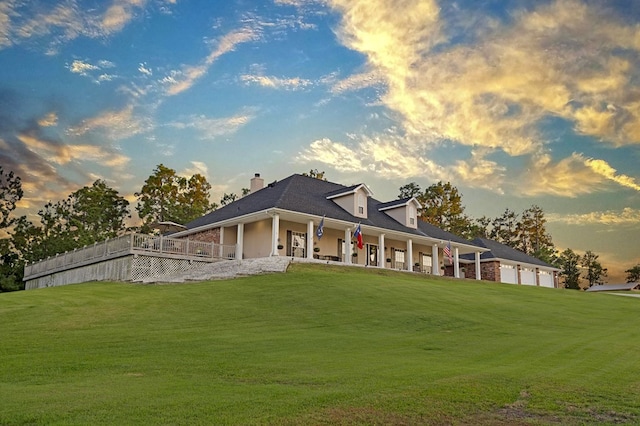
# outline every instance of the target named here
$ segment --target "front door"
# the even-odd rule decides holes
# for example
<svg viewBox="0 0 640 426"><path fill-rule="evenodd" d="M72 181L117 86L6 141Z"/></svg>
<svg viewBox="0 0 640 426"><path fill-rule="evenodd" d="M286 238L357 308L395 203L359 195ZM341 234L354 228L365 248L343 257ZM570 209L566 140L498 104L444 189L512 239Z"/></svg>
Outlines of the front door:
<svg viewBox="0 0 640 426"><path fill-rule="evenodd" d="M369 266L379 266L378 261L378 246L373 244L367 244L367 263L365 263Z"/></svg>

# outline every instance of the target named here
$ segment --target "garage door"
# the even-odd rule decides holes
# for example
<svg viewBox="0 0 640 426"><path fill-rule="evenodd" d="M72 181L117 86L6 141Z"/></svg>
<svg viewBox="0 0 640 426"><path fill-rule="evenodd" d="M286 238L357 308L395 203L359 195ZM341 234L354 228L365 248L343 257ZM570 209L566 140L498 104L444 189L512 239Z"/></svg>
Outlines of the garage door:
<svg viewBox="0 0 640 426"><path fill-rule="evenodd" d="M545 287L554 288L553 276L551 273L544 271L540 271L539 274L540 287Z"/></svg>
<svg viewBox="0 0 640 426"><path fill-rule="evenodd" d="M533 269L529 268L521 268L520 274L521 280L521 284L524 285L531 285L535 286L536 284L536 277L535 272Z"/></svg>
<svg viewBox="0 0 640 426"><path fill-rule="evenodd" d="M502 263L500 267L501 281L504 283L517 284L517 272L514 265L502 265Z"/></svg>

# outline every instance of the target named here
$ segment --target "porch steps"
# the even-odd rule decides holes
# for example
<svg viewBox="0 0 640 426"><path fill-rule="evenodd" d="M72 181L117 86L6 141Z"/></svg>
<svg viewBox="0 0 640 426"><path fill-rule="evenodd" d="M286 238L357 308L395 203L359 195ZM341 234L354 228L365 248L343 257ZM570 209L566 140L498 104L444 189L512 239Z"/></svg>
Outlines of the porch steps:
<svg viewBox="0 0 640 426"><path fill-rule="evenodd" d="M242 276L246 276L267 273L286 272L287 268L292 258L275 256L272 257L237 260L228 260L211 263L206 264L193 269L171 275L167 275L159 277L149 277L142 280L145 283L153 283L157 282L168 283L181 283L191 281L202 281L218 279L228 279Z"/></svg>

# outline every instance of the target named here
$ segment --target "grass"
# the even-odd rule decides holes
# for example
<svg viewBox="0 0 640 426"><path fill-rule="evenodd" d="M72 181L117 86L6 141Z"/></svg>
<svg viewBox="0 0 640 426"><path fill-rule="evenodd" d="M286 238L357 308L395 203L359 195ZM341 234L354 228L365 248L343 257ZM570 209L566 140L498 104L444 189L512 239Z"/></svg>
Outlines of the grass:
<svg viewBox="0 0 640 426"><path fill-rule="evenodd" d="M636 323L640 299L581 292L462 281L359 268L295 264L288 273L181 285L138 285L122 283L91 283L0 295L0 424L94 424L455 424L637 424L640 420L640 332Z"/></svg>

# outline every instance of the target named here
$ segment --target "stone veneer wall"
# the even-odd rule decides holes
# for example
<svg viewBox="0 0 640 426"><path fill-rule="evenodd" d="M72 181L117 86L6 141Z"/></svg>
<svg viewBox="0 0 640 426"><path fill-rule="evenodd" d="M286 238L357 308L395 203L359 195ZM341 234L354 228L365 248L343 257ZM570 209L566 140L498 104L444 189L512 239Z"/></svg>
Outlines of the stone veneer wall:
<svg viewBox="0 0 640 426"><path fill-rule="evenodd" d="M220 227L189 235L185 238L195 241L207 242L216 244L220 244Z"/></svg>
<svg viewBox="0 0 640 426"><path fill-rule="evenodd" d="M489 281L500 282L501 280L500 267L500 263L497 261L493 261L491 262L481 262L481 279ZM465 277L471 279L476 279L475 264L467 264L465 270Z"/></svg>

